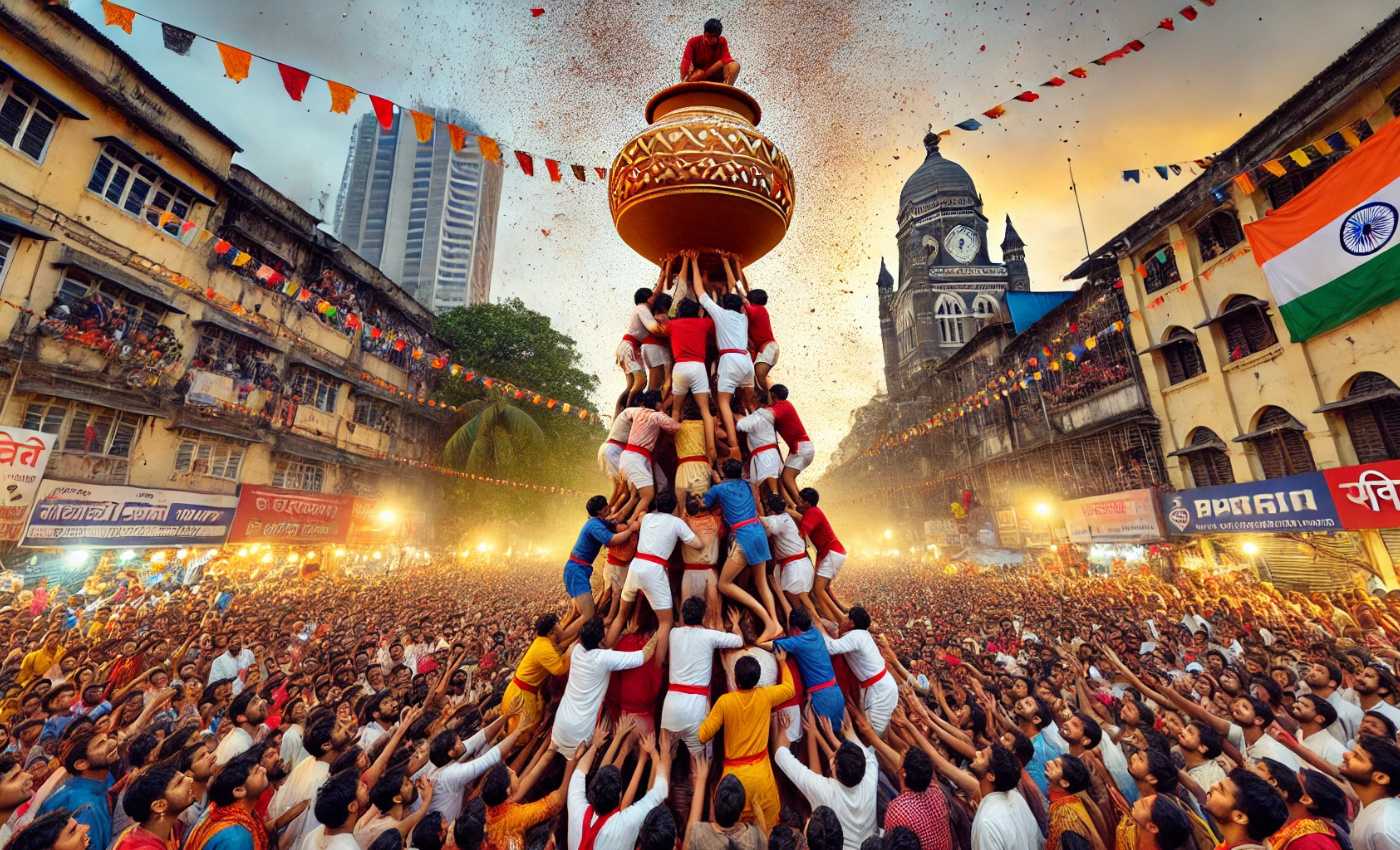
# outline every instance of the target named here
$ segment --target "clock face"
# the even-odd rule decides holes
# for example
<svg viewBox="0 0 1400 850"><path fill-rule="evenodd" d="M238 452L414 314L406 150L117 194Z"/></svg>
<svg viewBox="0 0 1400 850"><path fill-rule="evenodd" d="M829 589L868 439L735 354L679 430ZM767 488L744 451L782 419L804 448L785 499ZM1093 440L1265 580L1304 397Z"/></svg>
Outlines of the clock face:
<svg viewBox="0 0 1400 850"><path fill-rule="evenodd" d="M944 246L949 256L960 263L965 264L973 260L977 254L980 246L980 241L976 233L969 227L965 225L958 225L949 231L944 241Z"/></svg>

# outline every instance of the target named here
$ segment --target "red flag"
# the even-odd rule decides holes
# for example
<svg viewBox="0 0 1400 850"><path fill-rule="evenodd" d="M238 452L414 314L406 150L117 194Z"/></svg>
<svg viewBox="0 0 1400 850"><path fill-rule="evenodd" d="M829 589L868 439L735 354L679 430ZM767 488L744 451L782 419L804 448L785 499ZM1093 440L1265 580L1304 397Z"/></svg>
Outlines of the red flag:
<svg viewBox="0 0 1400 850"><path fill-rule="evenodd" d="M1159 22L1158 27L1159 29L1163 29L1169 31L1174 31L1174 18L1169 16L1164 18Z"/></svg>
<svg viewBox="0 0 1400 850"><path fill-rule="evenodd" d="M467 138L467 133L465 129L454 124L448 124L449 136L453 149L460 152L465 146Z"/></svg>
<svg viewBox="0 0 1400 850"><path fill-rule="evenodd" d="M1214 7L1216 0L1199 0L1203 5L1207 7Z"/></svg>
<svg viewBox="0 0 1400 850"><path fill-rule="evenodd" d="M562 178L560 163L556 160L546 158L545 162L550 178L552 182L560 182Z"/></svg>
<svg viewBox="0 0 1400 850"><path fill-rule="evenodd" d="M517 150L514 152L521 169L527 176L533 176L534 172L534 167L532 155L522 151Z"/></svg>
<svg viewBox="0 0 1400 850"><path fill-rule="evenodd" d="M1198 13L1196 9L1193 6L1189 5L1180 10L1179 14L1188 21L1192 21L1196 20Z"/></svg>
<svg viewBox="0 0 1400 850"><path fill-rule="evenodd" d="M586 182L586 170L582 165L574 164L570 166L573 174L579 182Z"/></svg>
<svg viewBox="0 0 1400 850"><path fill-rule="evenodd" d="M602 167L594 167L594 171L601 180L607 180L607 169Z"/></svg>
<svg viewBox="0 0 1400 850"><path fill-rule="evenodd" d="M1027 90L1015 96L1014 99L1021 102L1032 103L1039 99L1040 95L1033 91Z"/></svg>
<svg viewBox="0 0 1400 850"><path fill-rule="evenodd" d="M296 68L282 63L278 63L278 69L285 88L290 98L295 101L301 101L308 84L310 76L308 72Z"/></svg>
<svg viewBox="0 0 1400 850"><path fill-rule="evenodd" d="M377 118L383 130L387 132L393 127L394 113L394 104L390 101L374 95L370 95L370 99Z"/></svg>
<svg viewBox="0 0 1400 850"><path fill-rule="evenodd" d="M232 249L231 243L226 240L221 238L215 243L214 250L216 254L221 255L225 254Z"/></svg>
<svg viewBox="0 0 1400 850"><path fill-rule="evenodd" d="M534 7L530 9L531 17L540 17L545 13L545 9L541 7Z"/></svg>
<svg viewBox="0 0 1400 850"><path fill-rule="evenodd" d="M1066 84L1067 81L1057 75L1051 78L1042 85L1053 87L1058 87Z"/></svg>
<svg viewBox="0 0 1400 850"><path fill-rule="evenodd" d="M1121 50L1121 54L1124 55L1129 52L1139 52L1145 48L1144 42L1139 39L1135 39L1125 44Z"/></svg>
<svg viewBox="0 0 1400 850"><path fill-rule="evenodd" d="M1087 71L1082 67L1078 67L1068 71L1069 75L1082 79L1087 77Z"/></svg>
<svg viewBox="0 0 1400 850"><path fill-rule="evenodd" d="M1002 116L1006 112L1005 107L999 104L981 113L987 117L992 119L996 119Z"/></svg>

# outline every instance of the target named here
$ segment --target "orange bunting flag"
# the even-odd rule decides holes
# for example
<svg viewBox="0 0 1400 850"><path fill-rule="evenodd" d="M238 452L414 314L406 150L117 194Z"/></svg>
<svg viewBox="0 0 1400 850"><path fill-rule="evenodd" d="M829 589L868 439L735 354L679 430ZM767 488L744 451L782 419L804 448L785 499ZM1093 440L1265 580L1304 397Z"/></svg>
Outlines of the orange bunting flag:
<svg viewBox="0 0 1400 850"><path fill-rule="evenodd" d="M533 176L534 172L534 167L532 155L526 152L518 150L514 152L518 163L521 169L526 176Z"/></svg>
<svg viewBox="0 0 1400 850"><path fill-rule="evenodd" d="M419 143L427 143L431 141L433 135L435 119L432 115L413 110L409 110L412 118L415 130L415 135Z"/></svg>
<svg viewBox="0 0 1400 850"><path fill-rule="evenodd" d="M278 69L286 91L291 99L300 102L309 83L310 73L282 63L278 63Z"/></svg>
<svg viewBox="0 0 1400 850"><path fill-rule="evenodd" d="M375 113L381 128L386 132L392 129L394 117L394 105L391 101L374 95L370 95L370 99Z"/></svg>
<svg viewBox="0 0 1400 850"><path fill-rule="evenodd" d="M242 251L238 251L232 263L233 267L241 267L247 265L251 259L251 255Z"/></svg>
<svg viewBox="0 0 1400 850"><path fill-rule="evenodd" d="M168 224L176 219L175 213L168 211L162 211L158 217L158 227L163 228Z"/></svg>
<svg viewBox="0 0 1400 850"><path fill-rule="evenodd" d="M488 161L500 165L502 160L502 153L498 143L493 138L483 135L479 135L476 137L479 150L484 158Z"/></svg>
<svg viewBox="0 0 1400 850"><path fill-rule="evenodd" d="M467 132L463 128L453 124L447 124L450 141L453 149L458 152L462 151L465 146L467 138Z"/></svg>
<svg viewBox="0 0 1400 850"><path fill-rule="evenodd" d="M104 0L102 0L101 6L104 14L104 23L109 26L118 26L130 36L132 32L135 10Z"/></svg>
<svg viewBox="0 0 1400 850"><path fill-rule="evenodd" d="M1068 71L1069 75L1082 79L1087 77L1087 72L1085 68L1081 67L1077 67Z"/></svg>
<svg viewBox="0 0 1400 850"><path fill-rule="evenodd" d="M997 119L1006 113L1005 107L999 104L983 112L986 117L990 119Z"/></svg>
<svg viewBox="0 0 1400 850"><path fill-rule="evenodd" d="M562 178L560 164L557 160L549 159L545 159L546 165L550 178L552 182L560 182Z"/></svg>
<svg viewBox="0 0 1400 850"><path fill-rule="evenodd" d="M1243 173L1234 178L1235 185L1245 194L1251 194L1256 190L1257 186L1249 173Z"/></svg>
<svg viewBox="0 0 1400 850"><path fill-rule="evenodd" d="M1021 102L1032 103L1039 99L1040 95L1033 91L1027 90L1015 96L1014 99Z"/></svg>
<svg viewBox="0 0 1400 850"><path fill-rule="evenodd" d="M327 84L331 102L331 112L339 114L347 114L358 93L355 88L335 81L327 80Z"/></svg>
<svg viewBox="0 0 1400 850"><path fill-rule="evenodd" d="M1339 131L1343 139L1350 148L1354 149L1359 146L1361 142L1360 137L1356 130L1355 125L1350 125L1343 128Z"/></svg>
<svg viewBox="0 0 1400 850"><path fill-rule="evenodd" d="M1313 146L1320 156L1327 156L1334 153L1334 147L1325 139L1319 139L1312 143Z"/></svg>
<svg viewBox="0 0 1400 850"><path fill-rule="evenodd" d="M1286 169L1281 160L1273 160L1264 163L1262 167L1272 175L1276 177L1283 177L1286 173Z"/></svg>
<svg viewBox="0 0 1400 850"><path fill-rule="evenodd" d="M1065 85L1067 81L1057 75L1052 77L1043 84L1050 87L1057 87Z"/></svg>
<svg viewBox="0 0 1400 850"><path fill-rule="evenodd" d="M221 56L226 76L236 83L240 82L249 76L251 60L251 54L247 51L223 43L218 41L217 47Z"/></svg>

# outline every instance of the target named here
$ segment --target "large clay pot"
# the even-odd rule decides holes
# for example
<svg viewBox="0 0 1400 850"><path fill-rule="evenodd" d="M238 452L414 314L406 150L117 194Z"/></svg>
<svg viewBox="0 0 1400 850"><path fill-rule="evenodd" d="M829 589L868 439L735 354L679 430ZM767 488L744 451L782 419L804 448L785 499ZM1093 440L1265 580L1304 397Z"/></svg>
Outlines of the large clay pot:
<svg viewBox="0 0 1400 850"><path fill-rule="evenodd" d="M732 86L708 82L690 82L672 86L656 94L645 108L649 126L625 144L612 163L609 185L610 210L623 242L655 264L683 250L724 251L737 255L746 266L760 258L781 241L791 220L796 197L791 167L781 149L756 128L762 114L758 103L748 94Z"/></svg>

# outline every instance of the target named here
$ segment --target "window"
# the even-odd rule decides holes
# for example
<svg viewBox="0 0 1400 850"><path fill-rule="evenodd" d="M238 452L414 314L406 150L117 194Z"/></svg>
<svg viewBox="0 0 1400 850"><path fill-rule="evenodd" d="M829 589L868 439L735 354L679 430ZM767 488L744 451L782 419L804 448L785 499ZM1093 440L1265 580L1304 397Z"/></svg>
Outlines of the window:
<svg viewBox="0 0 1400 850"><path fill-rule="evenodd" d="M233 481L238 481L245 450L244 444L216 438L208 435L186 432L181 438L176 454L175 471L182 473L189 473Z"/></svg>
<svg viewBox="0 0 1400 850"><path fill-rule="evenodd" d="M36 397L26 408L21 427L57 435L56 448L62 453L128 458L142 420L139 415L87 403L47 397Z"/></svg>
<svg viewBox="0 0 1400 850"><path fill-rule="evenodd" d="M1258 422L1248 441L1253 445L1259 459L1265 478L1270 479L1314 471L1316 467L1301 423L1282 408L1272 406L1262 409Z"/></svg>
<svg viewBox="0 0 1400 850"><path fill-rule="evenodd" d="M951 344L961 345L965 341L963 324L964 308L960 300L948 295L939 297L935 311L942 343L946 345Z"/></svg>
<svg viewBox="0 0 1400 850"><path fill-rule="evenodd" d="M289 376L288 385L292 391L300 394L302 403L329 413L334 413L339 386L339 382L324 373L304 367L295 367Z"/></svg>
<svg viewBox="0 0 1400 850"><path fill-rule="evenodd" d="M1224 305L1219 323L1227 345L1229 361L1233 362L1276 345L1278 340L1269 316L1257 299L1242 295L1233 297Z"/></svg>
<svg viewBox="0 0 1400 850"><path fill-rule="evenodd" d="M972 306L972 312L975 327L979 330L992 322L998 315L998 309L995 300L985 295L978 295L974 300Z"/></svg>
<svg viewBox="0 0 1400 850"><path fill-rule="evenodd" d="M1283 158L1291 169L1285 175L1270 181L1264 189L1273 208L1281 207L1307 187L1343 156L1345 152L1338 151L1305 167L1293 167L1287 157ZM1359 138L1363 141L1373 133L1365 121L1355 127Z"/></svg>
<svg viewBox="0 0 1400 850"><path fill-rule="evenodd" d="M279 460L275 462L272 483L274 487L312 492L321 492L324 484L324 468L318 464L289 460Z"/></svg>
<svg viewBox="0 0 1400 850"><path fill-rule="evenodd" d="M1211 260L1243 241L1243 234L1237 218L1233 211L1221 209L1214 212L1196 226L1195 233L1203 262Z"/></svg>
<svg viewBox="0 0 1400 850"><path fill-rule="evenodd" d="M10 232L0 231L0 283L3 283L5 272L8 266L8 261L13 251L14 244L16 240L15 234Z"/></svg>
<svg viewBox="0 0 1400 850"><path fill-rule="evenodd" d="M389 431L392 426L392 415L393 407L388 403L384 401L357 394L354 398L354 405L353 422L380 431Z"/></svg>
<svg viewBox="0 0 1400 850"><path fill-rule="evenodd" d="M1359 463L1368 463L1391 459L1400 458L1400 393L1394 383L1384 376L1373 372L1362 373L1354 380L1346 398L1357 402L1340 410Z"/></svg>
<svg viewBox="0 0 1400 850"><path fill-rule="evenodd" d="M58 109L31 86L0 70L0 141L38 163L42 161L59 117Z"/></svg>
<svg viewBox="0 0 1400 850"><path fill-rule="evenodd" d="M71 266L66 268L58 292L57 299L68 306L75 316L80 315L80 307L94 292L108 308L122 307L126 312L130 327L151 335L169 310L161 304L80 269Z"/></svg>
<svg viewBox="0 0 1400 850"><path fill-rule="evenodd" d="M1189 436L1187 449L1183 451L1195 487L1215 486L1235 483L1235 477L1223 442L1212 430L1205 428L1195 428Z"/></svg>
<svg viewBox="0 0 1400 850"><path fill-rule="evenodd" d="M178 219L167 224L163 229L172 236L179 236L180 220L187 218L195 202L195 197L169 177L117 145L107 144L100 153L87 186L88 190L100 195L110 203L135 216L144 216L153 226L157 224L161 211L170 211Z"/></svg>
<svg viewBox="0 0 1400 850"><path fill-rule="evenodd" d="M1204 372L1205 368L1202 356L1194 333L1187 329L1179 326L1169 330L1161 350L1167 372L1169 385L1178 384Z"/></svg>
<svg viewBox="0 0 1400 850"><path fill-rule="evenodd" d="M1180 281L1179 272L1174 255L1174 249L1169 245L1164 245L1150 251L1143 257L1140 267L1143 271L1145 290L1150 293L1157 291Z"/></svg>

